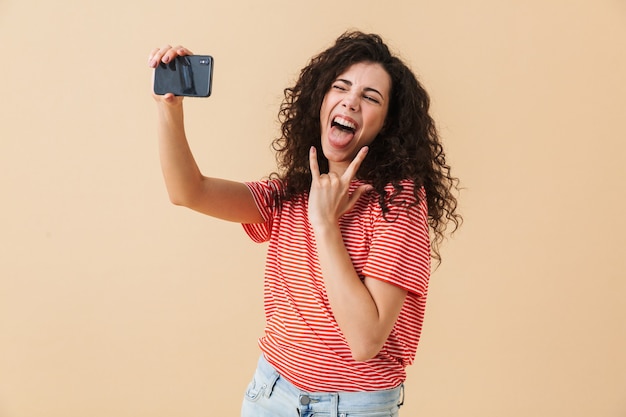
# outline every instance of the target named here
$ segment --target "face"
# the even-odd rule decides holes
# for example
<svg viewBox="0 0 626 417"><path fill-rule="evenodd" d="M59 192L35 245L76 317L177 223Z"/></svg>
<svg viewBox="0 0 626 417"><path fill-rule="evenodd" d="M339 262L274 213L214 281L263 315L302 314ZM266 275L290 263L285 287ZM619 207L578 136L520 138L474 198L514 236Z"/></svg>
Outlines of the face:
<svg viewBox="0 0 626 417"><path fill-rule="evenodd" d="M340 172L346 168L362 147L368 145L372 142L383 127L389 106L391 83L390 76L379 63L362 62L353 65L338 76L325 96L320 109L321 135L322 150L329 162L330 170Z"/></svg>

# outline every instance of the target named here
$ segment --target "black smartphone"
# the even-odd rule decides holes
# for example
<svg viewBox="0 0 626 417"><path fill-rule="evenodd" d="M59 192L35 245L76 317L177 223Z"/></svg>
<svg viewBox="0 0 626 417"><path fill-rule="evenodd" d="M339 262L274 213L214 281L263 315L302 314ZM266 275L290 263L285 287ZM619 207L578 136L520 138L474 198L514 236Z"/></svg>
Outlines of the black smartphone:
<svg viewBox="0 0 626 417"><path fill-rule="evenodd" d="M158 95L163 95L167 93L172 93L178 96L201 97L207 97L211 95L213 70L213 58L208 55L190 55L186 56L179 56L167 64L161 62L155 69L154 74L154 93Z"/></svg>

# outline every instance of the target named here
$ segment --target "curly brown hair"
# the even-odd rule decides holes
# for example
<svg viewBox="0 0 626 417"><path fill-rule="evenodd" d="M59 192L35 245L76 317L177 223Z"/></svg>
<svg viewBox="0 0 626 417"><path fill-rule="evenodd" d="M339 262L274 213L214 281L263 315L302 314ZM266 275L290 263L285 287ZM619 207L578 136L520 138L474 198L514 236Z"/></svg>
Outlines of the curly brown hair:
<svg viewBox="0 0 626 417"><path fill-rule="evenodd" d="M281 123L281 136L273 141L279 172L271 175L285 183L285 193L277 198L277 204L308 192L311 184L311 174L309 164L309 150L312 145L318 149L320 172L328 171L328 161L321 150L321 133L320 110L325 95L337 77L353 64L364 62L379 63L391 77L390 105L384 126L375 139L369 146L369 151L358 172L358 178L371 184L379 195L379 200L383 213L387 213L387 205L401 189L400 181L408 179L413 180L415 197L419 202L419 189L423 186L426 192L429 225L433 234L432 255L437 261L441 261L439 246L444 239L448 221L454 224L453 233L460 225L463 219L457 212L457 200L453 192L458 190L459 180L452 176L434 121L429 114L430 98L413 73L401 59L393 55L379 35L353 31L342 34L331 47L313 57L304 69L293 87L286 88L278 116ZM396 193L386 200L384 189L387 184L392 184Z"/></svg>

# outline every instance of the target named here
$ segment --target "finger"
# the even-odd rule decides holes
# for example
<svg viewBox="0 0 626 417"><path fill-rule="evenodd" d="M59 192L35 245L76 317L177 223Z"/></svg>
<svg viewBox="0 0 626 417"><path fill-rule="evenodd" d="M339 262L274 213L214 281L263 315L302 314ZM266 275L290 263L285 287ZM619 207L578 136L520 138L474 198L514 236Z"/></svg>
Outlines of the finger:
<svg viewBox="0 0 626 417"><path fill-rule="evenodd" d="M162 62L164 57L167 53L172 48L170 45L166 45L160 48L155 48L151 53L149 59L150 66L155 67L157 66L159 62Z"/></svg>
<svg viewBox="0 0 626 417"><path fill-rule="evenodd" d="M362 185L357 188L352 194L349 198L349 205L350 209L354 206L359 199L366 193L373 190L374 189L372 185L368 184L364 185Z"/></svg>
<svg viewBox="0 0 626 417"><path fill-rule="evenodd" d="M310 149L309 157L311 174L314 180L320 177L319 164L318 164L316 147L312 146Z"/></svg>
<svg viewBox="0 0 626 417"><path fill-rule="evenodd" d="M157 48L152 51L149 57L149 65L154 68L161 62L167 63L179 56L192 55L192 51L180 45L173 47L169 45L165 45L165 46L161 48Z"/></svg>
<svg viewBox="0 0 626 417"><path fill-rule="evenodd" d="M156 57L160 50L160 48L154 48L150 53L148 58L149 66L153 68L155 68L158 64L158 62L160 59L161 58L157 59Z"/></svg>
<svg viewBox="0 0 626 417"><path fill-rule="evenodd" d="M172 49L178 56L193 55L193 53L187 48L181 45L179 45L172 48Z"/></svg>
<svg viewBox="0 0 626 417"><path fill-rule="evenodd" d="M365 158L368 152L368 146L363 146L365 147L361 148L353 160L345 171L344 176L349 178L354 179L356 175L361 164Z"/></svg>
<svg viewBox="0 0 626 417"><path fill-rule="evenodd" d="M166 93L163 97L163 99L166 103L171 104L172 104L177 100L177 96L176 96L172 93Z"/></svg>
<svg viewBox="0 0 626 417"><path fill-rule="evenodd" d="M168 63L174 59L178 56L188 55L190 51L183 47L179 45L174 47L169 47L165 53L164 53L162 58L161 61L165 63Z"/></svg>

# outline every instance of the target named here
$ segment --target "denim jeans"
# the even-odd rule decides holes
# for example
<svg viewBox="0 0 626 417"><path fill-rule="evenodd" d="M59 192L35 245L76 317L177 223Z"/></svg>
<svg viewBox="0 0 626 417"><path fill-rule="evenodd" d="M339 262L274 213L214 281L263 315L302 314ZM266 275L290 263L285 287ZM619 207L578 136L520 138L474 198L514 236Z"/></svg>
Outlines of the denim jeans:
<svg viewBox="0 0 626 417"><path fill-rule="evenodd" d="M388 390L364 392L315 393L302 391L281 377L275 369L261 355L254 376L247 389L243 401L241 417L389 417L398 417L398 411L403 399L403 386Z"/></svg>

